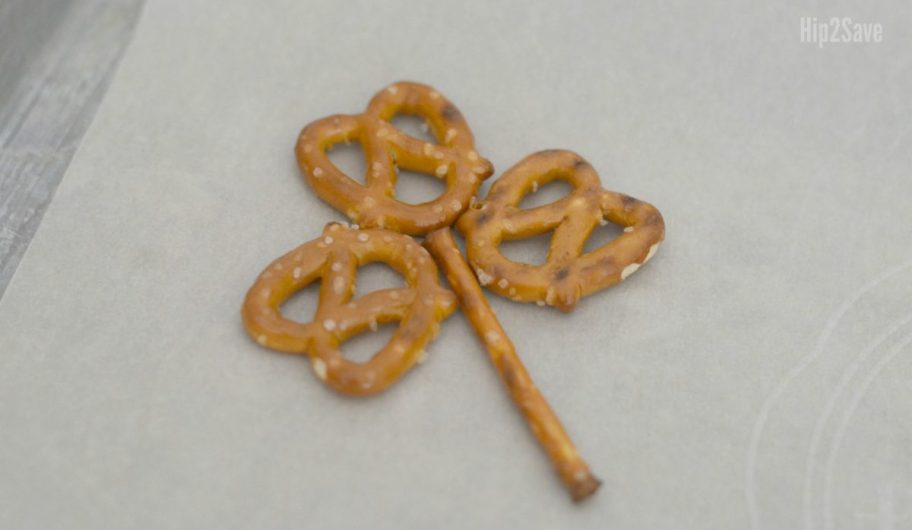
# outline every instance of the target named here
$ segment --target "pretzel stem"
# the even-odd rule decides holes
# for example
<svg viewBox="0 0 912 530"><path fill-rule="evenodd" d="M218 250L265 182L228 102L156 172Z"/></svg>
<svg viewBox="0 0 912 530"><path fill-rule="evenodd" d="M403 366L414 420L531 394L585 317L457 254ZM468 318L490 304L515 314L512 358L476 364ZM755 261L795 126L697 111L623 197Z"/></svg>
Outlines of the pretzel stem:
<svg viewBox="0 0 912 530"><path fill-rule="evenodd" d="M434 257L461 302L464 311L476 333L485 345L491 360L514 402L526 418L527 422L554 465L559 476L568 489L574 501L581 501L594 493L600 487L600 482L591 472L579 454L557 417L532 380L484 295L476 278L463 258L448 228L442 228L429 234L423 244Z"/></svg>

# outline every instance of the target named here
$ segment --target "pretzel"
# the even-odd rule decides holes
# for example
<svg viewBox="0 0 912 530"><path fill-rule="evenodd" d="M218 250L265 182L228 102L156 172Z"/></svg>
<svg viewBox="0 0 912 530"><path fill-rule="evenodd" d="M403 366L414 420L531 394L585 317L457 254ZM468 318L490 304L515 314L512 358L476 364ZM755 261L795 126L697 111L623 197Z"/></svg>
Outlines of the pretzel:
<svg viewBox="0 0 912 530"><path fill-rule="evenodd" d="M485 345L491 360L515 404L519 407L530 427L553 463L561 479L569 490L574 501L579 501L596 492L601 482L592 474L563 428L559 420L537 388L527 372L514 347L487 301L474 275L458 249L448 228L444 228L427 235L424 244L443 270L448 282L458 297L465 313L478 336Z"/></svg>
<svg viewBox="0 0 912 530"><path fill-rule="evenodd" d="M493 166L475 151L473 136L463 116L455 106L430 86L409 82L399 82L384 88L372 98L365 112L359 115L335 115L310 123L301 131L296 148L297 160L305 178L319 197L362 226L386 228L412 235L422 235L441 227L451 225L466 208L483 180L493 173ZM435 200L419 204L407 204L395 199L396 171L401 168L430 174L445 180L447 187L445 192ZM343 173L329 160L326 151L336 144L353 140L360 142L365 154L366 164L365 186ZM426 119L438 143L427 143L407 135L388 122L397 113L421 115Z"/></svg>
<svg viewBox="0 0 912 530"><path fill-rule="evenodd" d="M247 294L242 311L243 320L247 331L260 345L277 351L309 355L313 370L320 379L337 391L353 395L371 395L386 389L423 357L424 348L437 334L440 322L455 310L457 303L455 295L439 285L437 268L427 251L407 236L381 229L351 229L336 222L326 225L321 238L304 244L276 260L262 272ZM368 330L376 330L378 325L397 321L401 323L390 341L368 361L359 363L346 360L338 348L342 342ZM408 287L377 290L352 301L355 275L358 267L377 261L387 263L405 277ZM315 321L303 324L282 317L279 306L292 295L322 277Z"/></svg>
<svg viewBox="0 0 912 530"><path fill-rule="evenodd" d="M467 258L475 270L480 283L499 294L517 301L551 305L565 312L572 311L579 299L624 280L653 256L664 237L664 221L658 210L651 205L626 195L605 190L591 165L575 153L564 150L548 150L532 154L513 166L495 182L484 200L475 202L458 221L458 227L466 238ZM554 229L546 262L540 265L521 264L507 259L498 249L501 241L520 239L541 234ZM556 179L565 179L574 189L570 194L553 203L529 209L518 208L525 195ZM597 225L611 222L625 227L622 235L596 250L583 254L585 242Z"/></svg>

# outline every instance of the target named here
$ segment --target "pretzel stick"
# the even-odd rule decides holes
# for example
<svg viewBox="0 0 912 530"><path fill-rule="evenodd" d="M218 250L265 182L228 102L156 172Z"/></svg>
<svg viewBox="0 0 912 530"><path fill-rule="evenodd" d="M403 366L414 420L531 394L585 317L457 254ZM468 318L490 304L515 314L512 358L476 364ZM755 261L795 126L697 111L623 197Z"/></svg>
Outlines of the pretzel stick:
<svg viewBox="0 0 912 530"><path fill-rule="evenodd" d="M477 280L465 261L456 245L449 228L444 227L431 233L425 238L424 245L434 257L460 301L463 309L476 333L485 345L491 360L515 404L520 408L533 432L547 453L574 501L581 501L594 493L600 487L600 482L590 471L562 426L559 420L535 385L485 297Z"/></svg>

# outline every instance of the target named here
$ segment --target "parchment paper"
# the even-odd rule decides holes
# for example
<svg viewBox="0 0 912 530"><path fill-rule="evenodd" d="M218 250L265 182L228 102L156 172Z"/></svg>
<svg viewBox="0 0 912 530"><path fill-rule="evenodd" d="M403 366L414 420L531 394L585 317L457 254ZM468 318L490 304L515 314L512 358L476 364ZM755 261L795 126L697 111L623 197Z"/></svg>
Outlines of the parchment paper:
<svg viewBox="0 0 912 530"><path fill-rule="evenodd" d="M0 307L0 517L7 528L895 528L912 526L912 407L908 383L912 370L912 103L912 60L908 2L798 6L792 2L673 4L662 2L342 2L173 0L150 2L117 78ZM238 312L245 290L267 263L341 217L306 188L293 159L292 146L302 125L335 112L359 113L374 91L401 78L431 83L458 104L499 173L534 150L572 148L598 168L606 187L647 200L662 209L668 240L654 259L622 285L588 299L572 315L492 297L495 309L542 390L605 486L584 505L572 504L513 406L463 316L447 320L425 363L380 397L345 399L318 383L305 359L265 351L244 336ZM883 43L818 46L799 41L801 17L847 16L884 25Z"/></svg>

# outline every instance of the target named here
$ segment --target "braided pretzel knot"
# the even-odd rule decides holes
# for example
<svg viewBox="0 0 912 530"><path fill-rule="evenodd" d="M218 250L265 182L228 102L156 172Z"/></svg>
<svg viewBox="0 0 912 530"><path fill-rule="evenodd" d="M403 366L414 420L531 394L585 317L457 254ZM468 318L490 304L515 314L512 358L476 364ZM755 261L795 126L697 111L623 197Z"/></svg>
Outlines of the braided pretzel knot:
<svg viewBox="0 0 912 530"><path fill-rule="evenodd" d="M363 230L350 229L337 223L329 223L321 238L304 244L276 260L262 272L247 294L242 311L243 320L249 334L263 346L279 351L309 355L314 373L332 388L346 394L367 395L381 392L422 359L425 346L437 333L440 322L455 310L457 303L454 294L439 285L437 268L427 251L407 236L381 229ZM388 343L366 363L346 361L339 349L341 343L367 330L376 330L377 325L399 321L400 326ZM376 261L387 263L405 277L408 287L377 290L352 301L357 267ZM315 321L303 324L282 317L279 306L292 295L322 277Z"/></svg>
<svg viewBox="0 0 912 530"><path fill-rule="evenodd" d="M473 135L459 110L432 87L412 82L398 82L382 90L373 97L364 113L359 115L334 115L309 124L301 131L296 148L297 159L307 181L321 198L362 226L387 228L411 235L420 235L453 223L468 205L483 180L493 173L493 166L475 152ZM446 181L447 190L437 199L419 204L407 204L396 199L394 194L398 167L433 175ZM366 157L366 187L343 173L329 160L326 151L336 144L352 140L360 142ZM427 143L407 135L388 122L397 113L420 115L426 119L438 143Z"/></svg>
<svg viewBox="0 0 912 530"><path fill-rule="evenodd" d="M480 283L513 300L552 305L563 311L571 311L579 299L625 279L653 256L664 237L664 221L658 210L651 205L623 194L604 190L593 167L573 152L562 150L549 150L531 154L507 171L492 187L485 200L477 202L458 220L458 227L466 236L468 260L474 267ZM502 255L497 246L504 240L515 240L542 234L554 230L546 262L537 266L513 262ZM557 202L523 210L519 205L525 195L556 179L564 179L575 189ZM596 226L608 222L624 226L624 233L609 243L591 252L583 253L584 245Z"/></svg>

